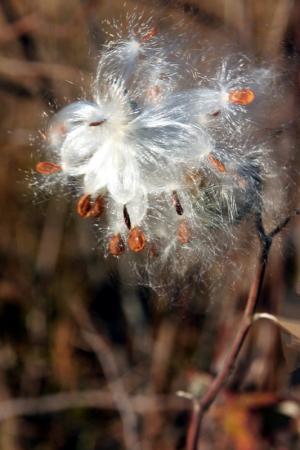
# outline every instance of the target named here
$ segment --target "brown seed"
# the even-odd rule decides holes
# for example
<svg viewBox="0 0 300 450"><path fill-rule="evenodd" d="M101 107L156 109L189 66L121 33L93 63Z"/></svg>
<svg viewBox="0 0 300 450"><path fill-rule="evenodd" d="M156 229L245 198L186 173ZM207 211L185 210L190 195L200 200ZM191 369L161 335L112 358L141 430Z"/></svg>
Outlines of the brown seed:
<svg viewBox="0 0 300 450"><path fill-rule="evenodd" d="M114 234L110 239L108 247L109 253L114 256L120 256L125 250L125 245L123 240L120 234Z"/></svg>
<svg viewBox="0 0 300 450"><path fill-rule="evenodd" d="M186 221L182 221L179 225L178 230L178 240L179 240L181 244L186 244L190 242L191 238L191 232L189 227Z"/></svg>
<svg viewBox="0 0 300 450"><path fill-rule="evenodd" d="M91 205L91 195L89 194L85 194L79 198L77 205L77 213L78 213L80 217L82 217L86 218L91 210L92 206Z"/></svg>
<svg viewBox="0 0 300 450"><path fill-rule="evenodd" d="M96 121L89 123L90 128L91 127L94 127L102 125L105 121L106 120L98 120L100 121Z"/></svg>
<svg viewBox="0 0 300 450"><path fill-rule="evenodd" d="M141 40L142 42L146 42L153 38L153 37L157 35L158 31L158 28L155 26L154 26L143 36L142 36Z"/></svg>
<svg viewBox="0 0 300 450"><path fill-rule="evenodd" d="M37 163L35 168L38 173L45 175L53 174L62 170L60 166L54 163L48 162L41 162Z"/></svg>
<svg viewBox="0 0 300 450"><path fill-rule="evenodd" d="M105 206L103 197L99 196L93 201L90 194L83 194L85 195L81 196L77 204L77 213L81 216L79 217L88 218L95 218L100 217L104 210L104 206Z"/></svg>
<svg viewBox="0 0 300 450"><path fill-rule="evenodd" d="M131 250L136 253L141 251L145 248L146 240L144 232L138 227L135 227L130 231L128 239L128 245Z"/></svg>
<svg viewBox="0 0 300 450"><path fill-rule="evenodd" d="M231 90L228 95L228 99L229 103L237 105L245 106L253 102L255 98L255 94L253 90L249 88L247 88L243 89Z"/></svg>
<svg viewBox="0 0 300 450"><path fill-rule="evenodd" d="M184 211L180 201L178 195L176 191L173 191L172 194L172 203L175 208L176 212L178 215L182 215Z"/></svg>
<svg viewBox="0 0 300 450"><path fill-rule="evenodd" d="M224 164L219 160L210 154L209 153L208 158L209 160L219 172L224 173L226 172L226 168Z"/></svg>
<svg viewBox="0 0 300 450"><path fill-rule="evenodd" d="M215 117L219 116L220 115L220 111L218 111L220 110L216 111L210 114L210 116Z"/></svg>
<svg viewBox="0 0 300 450"><path fill-rule="evenodd" d="M131 222L130 218L126 205L124 205L123 208L123 213L124 221L126 225L129 230L131 229Z"/></svg>
<svg viewBox="0 0 300 450"><path fill-rule="evenodd" d="M101 216L104 211L105 207L105 201L103 197L99 196L94 200L94 201L92 204L92 208L90 212L89 217L97 218Z"/></svg>

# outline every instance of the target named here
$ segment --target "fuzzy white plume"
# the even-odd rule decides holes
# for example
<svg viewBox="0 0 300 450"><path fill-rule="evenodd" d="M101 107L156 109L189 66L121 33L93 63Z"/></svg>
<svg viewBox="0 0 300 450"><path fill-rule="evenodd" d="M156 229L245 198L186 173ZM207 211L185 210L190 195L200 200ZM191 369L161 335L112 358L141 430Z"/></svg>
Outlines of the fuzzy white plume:
<svg viewBox="0 0 300 450"><path fill-rule="evenodd" d="M100 58L93 88L93 99L79 101L65 107L53 117L49 127L49 150L53 156L53 163L39 163L36 168L40 173L49 175L58 181L66 182L71 176L82 196L78 203L78 213L83 217L93 217L99 230L99 241L105 253L117 256L126 253L132 261L138 260L152 277L166 269L180 275L203 257L207 263L231 243L235 228L246 217L254 213L259 208L263 181L267 171L268 152L263 144L252 140L256 112L263 109L263 98L272 75L270 70L252 67L246 58L221 60L213 74L200 73L196 67L190 68L192 59L185 50L180 55L180 45L164 33L162 37L153 20L149 20L137 27L130 25L127 35L118 32L106 46ZM189 85L183 84L184 79L189 80ZM100 216L105 209L105 217Z"/></svg>

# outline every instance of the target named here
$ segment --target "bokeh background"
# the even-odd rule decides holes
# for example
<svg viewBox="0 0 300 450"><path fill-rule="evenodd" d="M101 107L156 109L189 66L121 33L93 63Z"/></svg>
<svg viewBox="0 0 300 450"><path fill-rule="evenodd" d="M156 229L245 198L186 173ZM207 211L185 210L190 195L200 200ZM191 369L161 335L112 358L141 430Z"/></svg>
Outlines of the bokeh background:
<svg viewBox="0 0 300 450"><path fill-rule="evenodd" d="M234 264L214 267L199 281L196 267L184 285L175 286L169 296L135 284L128 270L112 258L104 258L96 247L96 239L92 224L77 218L71 193L48 195L31 185L33 169L40 156L47 117L60 107L90 92L90 84L105 37L103 19L123 18L133 11L142 11L146 17L153 14L161 26L179 23L193 34L202 36L213 59L237 49L265 64L275 65L282 78L279 89L285 89L280 101L272 104L264 128L277 152L278 174L267 189L267 195L274 203L274 215L265 219L267 227L299 205L298 178L299 167L300 5L298 0L257 0L129 1L125 3L115 0L1 0L0 5L0 291L0 450L55 450L184 449L191 405L188 394L199 395L219 368L237 327L252 278L258 251L257 239L246 229L247 249L231 256ZM299 339L300 309L300 222L296 218L277 240L272 251L259 309L285 319L290 334L267 320L254 325L226 390L206 418L201 449L272 450L299 449L300 409L298 405L300 376ZM187 393L179 398L178 390ZM278 401L278 394L286 399Z"/></svg>

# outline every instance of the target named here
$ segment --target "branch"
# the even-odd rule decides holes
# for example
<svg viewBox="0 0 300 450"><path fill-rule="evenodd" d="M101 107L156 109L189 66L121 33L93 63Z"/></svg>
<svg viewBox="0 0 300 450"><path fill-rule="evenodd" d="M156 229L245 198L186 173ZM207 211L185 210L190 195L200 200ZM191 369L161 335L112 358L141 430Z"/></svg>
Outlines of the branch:
<svg viewBox="0 0 300 450"><path fill-rule="evenodd" d="M204 415L214 401L230 375L233 369L240 351L253 321L253 317L260 295L264 279L266 267L273 238L284 229L293 217L300 214L300 210L296 209L291 215L286 218L270 232L266 233L262 220L261 213L258 213L256 217L256 228L260 243L260 255L255 274L246 303L243 316L238 330L230 350L225 359L224 365L219 373L212 382L204 396L199 400L194 399L193 409L189 426L187 438L187 450L197 450L199 441L201 427Z"/></svg>
<svg viewBox="0 0 300 450"><path fill-rule="evenodd" d="M119 408L116 405L115 400L110 392L97 389L69 392L63 392L36 397L10 399L0 402L0 422L15 417L47 414L75 408L91 408L109 410L115 410ZM188 404L177 398L165 396L155 396L135 395L130 398L132 408L136 414L145 414L150 412L165 411L183 411L188 409Z"/></svg>
<svg viewBox="0 0 300 450"><path fill-rule="evenodd" d="M23 60L1 56L0 57L0 74L7 77L15 77L16 75L21 78L28 77L37 80L47 76L49 79L66 81L70 79L74 82L79 82L83 76L88 76L87 72L81 71L71 66L60 64L53 64L41 62Z"/></svg>
<svg viewBox="0 0 300 450"><path fill-rule="evenodd" d="M77 305L72 310L74 316L81 329L82 336L94 353L104 373L112 397L119 412L123 427L124 441L128 450L140 450L140 444L137 433L138 425L137 418L130 398L126 391L123 383L119 376L119 369L112 350L106 339L96 330L89 317L85 309L81 306Z"/></svg>
<svg viewBox="0 0 300 450"><path fill-rule="evenodd" d="M17 417L42 415L55 413L70 409L83 408L91 408L101 410L108 410L115 411L117 408L114 399L109 391L96 389L78 391L62 392L36 397L24 397L16 398L0 401L0 422ZM136 414L144 415L148 413L163 412L181 412L189 410L189 404L185 399L172 396L153 396L139 394L130 397L132 407ZM278 401L292 401L300 405L300 397L283 394L278 396Z"/></svg>

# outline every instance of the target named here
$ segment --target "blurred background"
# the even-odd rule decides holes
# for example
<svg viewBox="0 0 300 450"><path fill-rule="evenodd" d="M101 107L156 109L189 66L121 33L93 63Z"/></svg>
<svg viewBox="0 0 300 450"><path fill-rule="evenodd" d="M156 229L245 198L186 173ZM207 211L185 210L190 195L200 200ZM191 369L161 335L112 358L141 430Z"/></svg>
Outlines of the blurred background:
<svg viewBox="0 0 300 450"><path fill-rule="evenodd" d="M277 164L282 169L265 194L275 202L275 217L266 218L266 228L300 204L298 184L299 160L299 125L298 116L300 77L300 3L296 0L255 0L129 1L125 3L115 0L1 0L0 5L0 203L0 450L56 450L184 449L191 407L190 395L200 396L220 366L238 325L253 275L258 251L258 242L250 232L246 250L230 255L235 265L212 268L200 282L196 267L184 286L174 286L170 295L161 295L129 281L128 269L111 258L104 259L96 247L96 239L92 224L78 219L71 193L46 195L30 185L32 170L39 159L47 117L60 107L90 92L89 87L105 37L102 20L120 18L135 10L154 17L165 26L182 22L190 34L203 36L214 58L235 47L265 64L275 64L282 76L286 94L266 118L265 130L277 151ZM268 321L261 321L253 326L228 385L205 419L201 449L222 450L295 450L300 448L300 410L299 405L300 363L298 339L300 335L300 222L296 218L277 239L272 251L259 309L284 319L287 333Z"/></svg>

